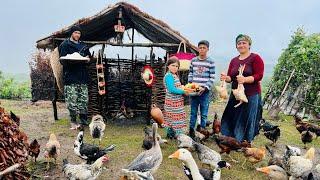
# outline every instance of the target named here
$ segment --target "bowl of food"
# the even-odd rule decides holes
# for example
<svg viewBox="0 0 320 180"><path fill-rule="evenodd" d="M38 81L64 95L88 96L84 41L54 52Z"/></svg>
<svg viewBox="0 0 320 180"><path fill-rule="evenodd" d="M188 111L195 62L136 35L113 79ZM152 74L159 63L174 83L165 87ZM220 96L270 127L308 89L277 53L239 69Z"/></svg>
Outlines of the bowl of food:
<svg viewBox="0 0 320 180"><path fill-rule="evenodd" d="M182 88L189 93L189 96L195 96L199 95L200 90L200 86L198 84L194 83L189 83L187 84Z"/></svg>

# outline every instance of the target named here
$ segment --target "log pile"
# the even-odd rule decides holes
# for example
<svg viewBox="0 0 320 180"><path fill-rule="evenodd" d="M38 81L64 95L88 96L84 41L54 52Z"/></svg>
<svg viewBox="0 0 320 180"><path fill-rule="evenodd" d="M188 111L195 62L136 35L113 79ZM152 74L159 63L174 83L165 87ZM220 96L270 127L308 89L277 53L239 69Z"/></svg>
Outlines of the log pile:
<svg viewBox="0 0 320 180"><path fill-rule="evenodd" d="M27 162L28 154L28 140L26 134L20 130L18 125L11 119L10 115L5 112L4 108L0 107L0 175L0 179L29 179L30 175L27 170L25 164ZM20 164L20 166L13 171L6 174L1 175L8 168L16 164Z"/></svg>

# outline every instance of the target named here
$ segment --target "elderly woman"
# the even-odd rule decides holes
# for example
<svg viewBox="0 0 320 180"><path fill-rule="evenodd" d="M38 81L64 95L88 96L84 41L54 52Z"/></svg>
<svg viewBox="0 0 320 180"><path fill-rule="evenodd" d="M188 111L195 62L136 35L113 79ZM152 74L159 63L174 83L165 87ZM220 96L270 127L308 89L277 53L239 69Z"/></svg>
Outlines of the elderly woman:
<svg viewBox="0 0 320 180"><path fill-rule="evenodd" d="M223 82L224 79L227 83L232 83L232 89L237 89L238 84L243 84L245 89L245 94L248 100L248 103L243 103L238 107L233 107L239 103L235 98L236 97L231 93L229 100L222 117L222 122L221 131L223 135L230 136L236 138L240 142L245 141L252 142L254 138L258 133L259 122L262 116L261 89L260 81L262 80L264 71L264 63L261 57L257 54L249 52L252 42L250 37L246 35L241 34L236 37L236 48L240 54L232 59L229 65L228 74L222 73L220 78ZM240 65L246 65L242 76L239 76L239 69Z"/></svg>

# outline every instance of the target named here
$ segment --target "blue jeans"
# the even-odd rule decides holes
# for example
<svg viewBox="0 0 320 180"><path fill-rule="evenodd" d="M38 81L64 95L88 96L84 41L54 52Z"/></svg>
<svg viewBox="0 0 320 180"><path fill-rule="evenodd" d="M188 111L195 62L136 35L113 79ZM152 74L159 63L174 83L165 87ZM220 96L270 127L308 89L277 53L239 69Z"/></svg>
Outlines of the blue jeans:
<svg viewBox="0 0 320 180"><path fill-rule="evenodd" d="M210 91L206 90L204 93L199 96L193 96L190 98L191 102L191 109L190 124L190 128L194 129L196 124L198 112L198 108L200 105L201 123L201 127L204 128L206 127L206 123L208 114L210 94Z"/></svg>

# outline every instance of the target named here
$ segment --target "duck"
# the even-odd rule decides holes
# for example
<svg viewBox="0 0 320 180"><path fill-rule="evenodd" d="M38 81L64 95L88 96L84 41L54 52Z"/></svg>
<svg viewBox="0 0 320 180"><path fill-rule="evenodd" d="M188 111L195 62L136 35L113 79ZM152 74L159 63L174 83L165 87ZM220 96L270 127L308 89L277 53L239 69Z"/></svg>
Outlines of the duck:
<svg viewBox="0 0 320 180"><path fill-rule="evenodd" d="M180 148L168 157L170 159L174 159L172 158L178 159L183 161L190 170L191 175L192 179L197 180L204 180L204 178L200 173L199 169L192 155L188 150L184 148Z"/></svg>
<svg viewBox="0 0 320 180"><path fill-rule="evenodd" d="M144 129L145 137L143 141L142 148L146 150L150 150L148 149L152 148L153 142L152 133L152 129L148 127L145 127ZM159 143L162 144L169 142L165 139L162 139L160 135L157 132L157 138L159 139Z"/></svg>
<svg viewBox="0 0 320 180"><path fill-rule="evenodd" d="M222 168L226 168L230 169L231 165L225 161L221 161L219 162L218 163L218 167L216 169L212 170L201 168L199 168L200 173L204 178L206 180L219 180L221 177L221 172L220 172ZM188 180L193 180L192 176L191 175L191 171L183 162L183 166L184 172L187 176L190 179Z"/></svg>
<svg viewBox="0 0 320 180"><path fill-rule="evenodd" d="M94 162L99 158L114 150L116 146L112 144L104 148L101 148L97 146L85 143L84 142L83 140L84 136L84 131L81 130L78 134L76 139L74 143L74 153L81 158L87 161L88 164L90 164Z"/></svg>
<svg viewBox="0 0 320 180"><path fill-rule="evenodd" d="M265 174L270 178L268 179L275 180L288 180L288 177L286 172L282 167L275 165L271 165L269 166L258 168L255 169L259 172L261 172Z"/></svg>
<svg viewBox="0 0 320 180"><path fill-rule="evenodd" d="M150 150L146 150L140 153L126 168L122 169L123 177L122 175L121 179L153 179L152 174L154 174L157 170L161 164L163 159L162 152L160 146L159 141L156 135L157 135L158 125L157 123L153 123L152 126L153 145Z"/></svg>
<svg viewBox="0 0 320 180"><path fill-rule="evenodd" d="M202 144L194 141L189 136L182 134L178 136L179 148L189 148L190 150L194 150L197 154L199 159L203 165L207 165L212 169L214 169L218 167L218 162L222 161L221 160L221 155L217 152Z"/></svg>
<svg viewBox="0 0 320 180"><path fill-rule="evenodd" d="M206 169L199 169L195 161L192 156L191 152L184 148L179 148L176 152L169 156L170 159L175 158L183 161L183 166L184 172L187 176L189 180L219 180L221 176L221 168L230 168L231 166L230 164L224 161L222 161L218 162L218 166L217 168L212 170Z"/></svg>

